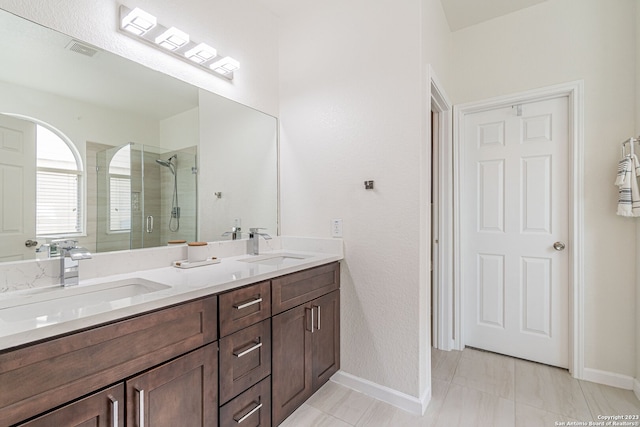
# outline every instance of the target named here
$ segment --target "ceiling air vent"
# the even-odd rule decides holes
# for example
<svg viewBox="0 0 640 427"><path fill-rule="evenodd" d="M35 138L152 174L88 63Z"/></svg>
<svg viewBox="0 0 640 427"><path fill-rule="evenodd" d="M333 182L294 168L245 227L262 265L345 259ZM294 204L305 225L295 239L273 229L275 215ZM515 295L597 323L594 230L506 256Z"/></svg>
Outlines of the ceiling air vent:
<svg viewBox="0 0 640 427"><path fill-rule="evenodd" d="M77 40L71 40L65 48L69 50L89 57L94 57L99 51L95 48L81 42Z"/></svg>

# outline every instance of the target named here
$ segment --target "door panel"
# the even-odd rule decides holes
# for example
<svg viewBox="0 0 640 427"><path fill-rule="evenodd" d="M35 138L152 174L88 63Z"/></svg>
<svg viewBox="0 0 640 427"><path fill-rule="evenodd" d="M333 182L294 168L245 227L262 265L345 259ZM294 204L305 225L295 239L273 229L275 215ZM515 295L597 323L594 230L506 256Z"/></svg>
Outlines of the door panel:
<svg viewBox="0 0 640 427"><path fill-rule="evenodd" d="M157 367L126 382L127 406L127 425L143 427L151 426L156 427L192 426L192 427L217 425L217 414L218 403L217 396L218 372L217 344L213 343Z"/></svg>
<svg viewBox="0 0 640 427"><path fill-rule="evenodd" d="M339 338L340 320L340 314L339 291L334 291L313 301L312 300L313 315L316 316L315 323L315 328L312 334L312 349L313 389L315 390L328 381L331 376L339 370L340 362L340 342Z"/></svg>
<svg viewBox="0 0 640 427"><path fill-rule="evenodd" d="M3 243L0 247L0 261L11 261L34 258L36 247L26 248L25 243L26 239L35 239L35 164L36 128L34 123L16 118L0 114L0 239Z"/></svg>
<svg viewBox="0 0 640 427"><path fill-rule="evenodd" d="M501 108L466 115L464 126L464 164L461 213L461 245L465 315L465 344L471 346L562 367L568 367L568 253L554 250L553 245L556 241L567 242L569 235L568 220L569 150L568 97L523 104L520 108Z"/></svg>

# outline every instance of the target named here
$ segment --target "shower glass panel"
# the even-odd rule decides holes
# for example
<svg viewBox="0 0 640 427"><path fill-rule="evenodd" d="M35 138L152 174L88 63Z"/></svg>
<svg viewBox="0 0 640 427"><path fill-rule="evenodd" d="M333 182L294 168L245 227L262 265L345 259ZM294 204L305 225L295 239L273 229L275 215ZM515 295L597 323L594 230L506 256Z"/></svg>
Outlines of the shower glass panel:
<svg viewBox="0 0 640 427"><path fill-rule="evenodd" d="M96 247L97 252L154 247L166 245L172 240L196 241L197 182L196 169L196 146L172 151L142 144L130 143L125 145L104 150L96 154L97 166L97 197L98 201L97 214Z"/></svg>

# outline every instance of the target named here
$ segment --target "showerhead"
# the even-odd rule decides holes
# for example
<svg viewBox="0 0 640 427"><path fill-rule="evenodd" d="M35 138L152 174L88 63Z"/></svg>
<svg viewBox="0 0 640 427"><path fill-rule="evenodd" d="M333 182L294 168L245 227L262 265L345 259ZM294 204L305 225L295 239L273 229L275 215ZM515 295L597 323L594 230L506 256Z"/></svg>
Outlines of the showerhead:
<svg viewBox="0 0 640 427"><path fill-rule="evenodd" d="M160 165L169 168L170 172L175 175L175 165L172 161L177 158L177 155L172 155L169 159L165 160L160 159L156 159L156 162Z"/></svg>

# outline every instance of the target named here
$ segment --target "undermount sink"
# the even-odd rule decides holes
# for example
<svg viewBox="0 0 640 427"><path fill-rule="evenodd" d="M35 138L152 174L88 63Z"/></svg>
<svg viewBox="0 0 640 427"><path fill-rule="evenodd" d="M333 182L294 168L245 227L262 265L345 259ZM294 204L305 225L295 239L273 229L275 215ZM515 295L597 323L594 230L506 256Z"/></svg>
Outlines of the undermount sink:
<svg viewBox="0 0 640 427"><path fill-rule="evenodd" d="M130 304L130 298L170 288L170 286L137 278L92 285L67 287L59 286L32 290L8 299L0 299L0 320L7 322L16 322L34 319L40 323L48 324L74 318L80 315L91 314L90 306L109 304L111 309Z"/></svg>
<svg viewBox="0 0 640 427"><path fill-rule="evenodd" d="M247 258L240 259L239 261L249 263L261 264L268 265L281 265L290 263L294 263L304 259L308 258L308 256L296 254L280 253L276 254L272 254L260 255Z"/></svg>

